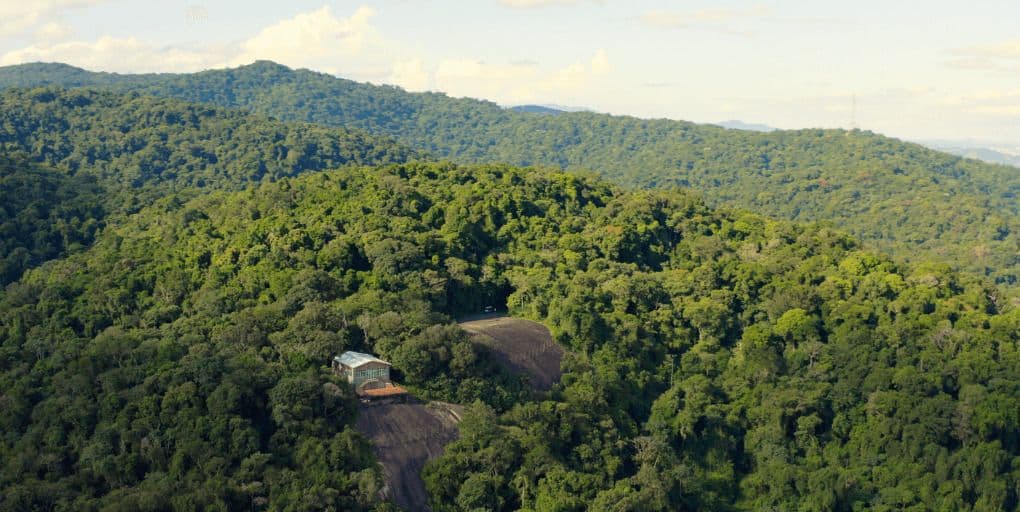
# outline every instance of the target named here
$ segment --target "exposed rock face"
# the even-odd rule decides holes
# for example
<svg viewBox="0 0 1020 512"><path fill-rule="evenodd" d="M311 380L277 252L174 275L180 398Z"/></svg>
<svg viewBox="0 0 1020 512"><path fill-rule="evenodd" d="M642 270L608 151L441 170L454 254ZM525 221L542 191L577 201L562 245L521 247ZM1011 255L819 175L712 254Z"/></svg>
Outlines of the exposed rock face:
<svg viewBox="0 0 1020 512"><path fill-rule="evenodd" d="M554 342L548 329L542 324L528 320L503 316L485 316L485 317L462 322L459 327L474 335L475 341L488 347L497 361L514 373L527 375L533 388L540 391L545 391L558 381L561 375L560 364L564 354L564 349Z"/></svg>
<svg viewBox="0 0 1020 512"><path fill-rule="evenodd" d="M408 403L369 405L361 409L356 428L372 442L377 457L384 469L386 481L386 497L396 504L412 511L427 510L427 496L420 474L426 463L440 456L445 446L457 438L457 427L463 408L456 405L439 402L433 402L428 404Z"/></svg>

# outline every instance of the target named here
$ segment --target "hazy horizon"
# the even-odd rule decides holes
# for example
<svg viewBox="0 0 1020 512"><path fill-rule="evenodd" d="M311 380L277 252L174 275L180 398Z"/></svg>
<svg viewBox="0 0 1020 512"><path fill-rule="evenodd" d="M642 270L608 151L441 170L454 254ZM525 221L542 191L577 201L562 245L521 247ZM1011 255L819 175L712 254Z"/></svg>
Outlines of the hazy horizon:
<svg viewBox="0 0 1020 512"><path fill-rule="evenodd" d="M676 3L566 0L495 0L468 4L449 1L410 2L399 0L348 2L303 1L254 6L235 0L214 2L171 1L156 6L129 0L50 0L36 4L0 4L0 65L39 61L63 62L90 70L123 72L186 72L236 66L263 59L365 82L397 85L411 91L436 91L505 104L570 105L613 114L714 123L732 119L784 129L857 127L908 140L977 140L1012 146L1020 144L1020 41L1014 37L1012 20L1020 18L1020 6L998 1L965 6L947 2L928 3L923 10L869 1L850 7L778 2Z"/></svg>

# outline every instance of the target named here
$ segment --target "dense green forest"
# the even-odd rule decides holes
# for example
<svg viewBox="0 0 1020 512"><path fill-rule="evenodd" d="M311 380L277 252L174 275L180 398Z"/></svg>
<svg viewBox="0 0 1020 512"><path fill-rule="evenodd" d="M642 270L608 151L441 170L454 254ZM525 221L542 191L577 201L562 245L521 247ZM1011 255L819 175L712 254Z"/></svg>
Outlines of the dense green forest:
<svg viewBox="0 0 1020 512"><path fill-rule="evenodd" d="M0 152L0 287L17 279L25 269L45 261L88 246L103 226L106 218L107 196L92 176L71 176L47 167L31 163L25 158L12 158Z"/></svg>
<svg viewBox="0 0 1020 512"><path fill-rule="evenodd" d="M579 113L549 115L509 111L490 103L361 84L268 63L186 75L110 75L53 64L0 68L0 111L0 440L0 510L392 510L378 498L383 478L367 441L353 429L358 406L350 388L328 372L327 359L346 348L375 353L393 362L398 380L424 398L469 404L457 441L425 470L432 510L829 510L1017 510L1020 499L1020 309L985 277L1015 286L1018 273L1016 170L953 157L865 132L810 130L761 134L676 122ZM562 380L549 393L533 393L452 322L491 303L545 324L568 351ZM626 186L582 174L500 165L409 162L424 155L594 170ZM785 218L828 222L807 225L771 219L724 205L736 205Z"/></svg>
<svg viewBox="0 0 1020 512"><path fill-rule="evenodd" d="M0 296L0 508L15 510L379 510L380 475L366 441L351 428L356 409L352 394L324 365L330 355L348 348L375 352L393 361L401 380L426 397L470 404L459 439L425 472L434 510L1014 510L1020 502L1020 312L988 285L938 264L906 266L863 250L849 237L827 227L795 225L729 209L713 210L691 193L650 191L627 192L594 178L511 167L421 163L340 169L195 196L173 192L100 232L90 248L31 269ZM520 381L502 372L450 320L489 303L504 303L512 313L545 322L570 352L562 381L548 394L532 396Z"/></svg>
<svg viewBox="0 0 1020 512"><path fill-rule="evenodd" d="M386 137L373 136L356 129L329 128L306 123L285 123L240 111L187 103L173 99L81 89L46 88L12 89L0 93L0 151L25 154L30 160L63 169L68 175L92 175L109 188L130 189L131 197L149 199L170 191L192 188L216 188L239 189L251 183L291 176L307 171L329 169L348 164L379 164L404 162L416 154Z"/></svg>
<svg viewBox="0 0 1020 512"><path fill-rule="evenodd" d="M295 71L268 61L238 68L181 75L123 75L89 72L63 64L33 64L0 68L0 87L48 84L104 86L225 106L245 108L278 118L362 129L390 136L430 154L465 162L498 162L592 170L625 185L640 187L691 186L713 205L734 205L776 218L804 221L825 221L856 236L871 247L901 259L945 262L991 278L1014 292L1020 284L1020 170L961 158L867 132L832 130L750 132L669 120L649 120L584 112L547 115L516 111L483 101L450 98L438 93L410 94L396 87L362 84L307 70Z"/></svg>
<svg viewBox="0 0 1020 512"><path fill-rule="evenodd" d="M88 245L108 216L132 213L172 190L194 195L205 189L240 189L259 182L352 164L364 165L403 162L415 157L417 153L384 137L371 136L361 131L275 121L239 111L186 103L179 100L78 89L49 88L9 90L0 93L0 206L4 214L0 228L0 286L17 278L25 268Z"/></svg>

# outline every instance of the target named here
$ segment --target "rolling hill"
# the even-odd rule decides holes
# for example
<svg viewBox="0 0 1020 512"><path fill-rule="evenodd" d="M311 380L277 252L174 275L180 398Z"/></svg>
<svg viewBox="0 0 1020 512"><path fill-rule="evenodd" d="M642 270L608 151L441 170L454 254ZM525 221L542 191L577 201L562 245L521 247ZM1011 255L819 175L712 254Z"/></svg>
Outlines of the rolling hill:
<svg viewBox="0 0 1020 512"><path fill-rule="evenodd" d="M1020 169L1020 153L1017 147L995 148L991 142L984 146L980 142L962 141L939 141L918 141L919 143L937 150L990 163L1010 166Z"/></svg>
<svg viewBox="0 0 1020 512"><path fill-rule="evenodd" d="M358 432L353 392L329 371L325 361L346 348L375 353L392 362L397 379L427 399L466 404L456 439L423 472L432 510L604 510L620 504L630 510L790 510L807 503L818 510L1013 509L1020 476L1020 313L987 284L938 264L903 265L862 249L852 238L830 228L775 221L745 212L711 208L684 191L626 191L598 179L541 170L431 162L306 173L239 191L211 190L191 198L172 192L98 233L91 247L29 270L0 295L0 508L99 510L296 509L393 510L378 500L383 476L367 440ZM546 394L537 395L452 320L491 303L544 324L565 352L561 376Z"/></svg>
<svg viewBox="0 0 1020 512"><path fill-rule="evenodd" d="M0 286L15 280L26 268L87 246L112 215L121 218L170 193L181 192L185 198L210 190L236 190L311 171L337 168L342 166L404 162L419 154L386 137L372 136L362 131L277 121L242 111L192 104L169 98L156 98L130 93L49 87L0 91L0 203L4 216L0 224Z"/></svg>
<svg viewBox="0 0 1020 512"><path fill-rule="evenodd" d="M763 133L587 113L533 114L436 94L414 94L261 63L237 69L185 75L108 76L54 64L1 69L0 118L0 183L5 287L0 292L0 510L394 510L380 498L385 480L413 482L390 494L435 510L1011 510L1020 502L1020 311L985 275L1010 285L1015 262L1015 183L1003 167L983 165L864 132L812 130ZM361 416L352 391L324 363L346 349L375 353L393 363L395 379L425 399L464 405L453 420L427 425L425 440L399 418L428 422L422 411ZM492 340L479 340L453 321L492 304L518 318L508 330L477 324ZM598 170L629 188L590 175L508 165L410 162L425 153L471 161L503 160ZM401 456L376 447L389 438L420 442ZM746 206L821 224L801 224L748 212ZM549 379L523 379L519 371L538 366ZM675 185L703 188L706 200ZM831 224L854 230L863 244ZM530 343L516 338L527 325Z"/></svg>
<svg viewBox="0 0 1020 512"><path fill-rule="evenodd" d="M451 98L439 93L408 93L396 87L363 84L308 70L294 70L265 61L237 68L188 74L122 75L90 72L62 64L28 64L0 69L0 87L41 85L100 86L250 110L279 119L361 129L391 137L430 154L463 162L500 162L593 171L627 186L648 188L689 187L699 191L713 205L733 205L778 218L801 221L822 221L847 231L878 250L912 261L944 261L1014 289L1020 282L1020 201L1020 175L1014 169L962 158L868 132L817 129L762 133L662 119L651 120L584 112L566 112L555 115L520 112L483 101Z"/></svg>
<svg viewBox="0 0 1020 512"><path fill-rule="evenodd" d="M148 198L167 192L191 188L236 189L305 172L344 166L403 162L415 157L417 153L383 136L374 136L355 129L331 128L305 123L281 122L242 111L130 93L52 87L29 89L13 89L0 92L0 152L24 156L29 161L63 169L69 175L93 175L101 184Z"/></svg>

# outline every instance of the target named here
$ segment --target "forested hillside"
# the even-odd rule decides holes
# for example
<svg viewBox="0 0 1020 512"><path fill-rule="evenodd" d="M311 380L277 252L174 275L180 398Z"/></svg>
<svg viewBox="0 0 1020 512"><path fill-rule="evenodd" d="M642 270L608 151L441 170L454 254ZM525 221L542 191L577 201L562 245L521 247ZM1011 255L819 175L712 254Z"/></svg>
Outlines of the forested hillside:
<svg viewBox="0 0 1020 512"><path fill-rule="evenodd" d="M131 213L170 192L185 191L192 196L204 189L239 189L264 181L351 164L359 165L404 162L417 154L388 138L369 135L361 131L276 121L243 112L163 98L80 89L45 88L8 90L0 93L0 207L4 214L0 222L0 286L18 277L25 268L88 245L109 214Z"/></svg>
<svg viewBox="0 0 1020 512"><path fill-rule="evenodd" d="M860 238L870 246L905 260L946 262L992 279L1015 290L1020 281L1020 170L961 158L867 132L832 130L753 132L668 120L648 120L582 112L545 115L504 109L490 102L451 98L438 93L410 94L394 87L362 84L307 70L295 71L266 61L238 68L181 75L120 75L89 72L61 64L32 64L0 69L0 87L46 84L105 86L253 110L276 118L358 128L390 136L434 155L470 162L501 162L593 170L622 184L643 187L686 186L699 191L712 205L731 204L773 217L802 221L826 221Z"/></svg>
<svg viewBox="0 0 1020 512"><path fill-rule="evenodd" d="M104 191L90 175L71 176L51 168L31 163L26 158L12 158L0 151L0 287L17 279L25 269L42 262L88 246L105 223L107 203Z"/></svg>
<svg viewBox="0 0 1020 512"><path fill-rule="evenodd" d="M0 92L0 148L6 153L23 153L31 160L64 169L70 175L91 174L112 188L129 189L132 196L150 199L168 191L196 188L238 189L257 182L350 164L381 164L407 161L416 153L385 137L373 136L359 130L337 129L302 123L285 123L241 111L187 103L179 100L95 90L51 88L15 89Z"/></svg>
<svg viewBox="0 0 1020 512"><path fill-rule="evenodd" d="M400 380L426 397L473 404L461 425L461 437L425 474L435 510L923 510L1013 510L1020 481L1020 313L994 289L940 265L904 266L862 250L849 237L828 228L800 226L708 206L682 192L625 192L595 179L534 170L422 163L307 174L234 192L212 192L186 201L174 193L101 233L90 249L30 270L0 296L0 509L253 510L386 509L376 498L381 479L365 440L351 429L356 406L349 388L327 372L327 358L343 349L369 350L393 361ZM494 302L550 326L558 342L570 349L562 380L546 395L533 395L451 322L454 316Z"/></svg>

